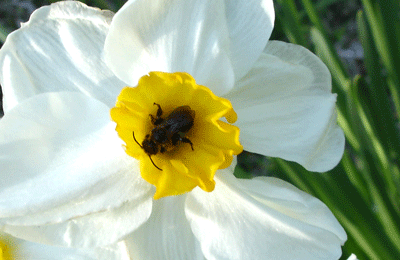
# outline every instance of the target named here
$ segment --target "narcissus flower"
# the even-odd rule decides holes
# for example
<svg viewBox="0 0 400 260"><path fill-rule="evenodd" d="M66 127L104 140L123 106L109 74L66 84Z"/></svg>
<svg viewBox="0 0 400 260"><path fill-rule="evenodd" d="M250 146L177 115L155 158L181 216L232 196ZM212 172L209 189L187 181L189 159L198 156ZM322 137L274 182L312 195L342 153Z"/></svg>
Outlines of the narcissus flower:
<svg viewBox="0 0 400 260"><path fill-rule="evenodd" d="M237 154L243 150L298 162L310 171L327 171L340 161L344 147L343 131L336 125L335 95L331 93L330 74L324 64L308 50L295 45L268 40L273 27L274 13L272 0L137 0L128 2L115 14L88 7L78 2L61 2L36 10L27 23L9 36L0 52L0 78L3 89L5 117L0 120L0 166L2 177L0 185L0 228L9 234L41 243L77 247L96 247L108 245L123 239L131 256L139 259L339 259L346 234L331 212L323 203L289 184L275 178L260 177L250 180L236 179L233 175Z"/></svg>

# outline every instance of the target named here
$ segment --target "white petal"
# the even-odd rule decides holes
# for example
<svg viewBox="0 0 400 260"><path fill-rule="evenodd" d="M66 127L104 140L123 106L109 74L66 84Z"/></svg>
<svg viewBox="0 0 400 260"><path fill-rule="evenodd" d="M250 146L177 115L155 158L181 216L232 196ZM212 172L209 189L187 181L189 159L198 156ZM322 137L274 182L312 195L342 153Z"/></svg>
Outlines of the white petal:
<svg viewBox="0 0 400 260"><path fill-rule="evenodd" d="M245 150L270 156L298 162L308 170L322 172L332 169L341 159L344 149L344 136L343 132L336 123L337 117L335 106L336 95L331 93L331 78L328 70L319 58L303 47L291 44L272 41L267 46L266 50L249 73L241 80L237 84L232 92L225 96L231 101L238 115L238 120L236 124L241 130L241 142Z"/></svg>
<svg viewBox="0 0 400 260"><path fill-rule="evenodd" d="M274 9L272 0L252 0L228 1L216 0L210 1L188 0L162 1L137 0L128 2L114 17L109 34L106 41L105 52L108 64L119 77L133 86L137 84L137 79L151 71L157 70L169 72L184 71L192 74L199 84L206 85L218 95L222 95L233 87L233 78L239 79L247 73L262 51L266 44L272 31L274 19Z"/></svg>
<svg viewBox="0 0 400 260"><path fill-rule="evenodd" d="M351 254L349 258L346 260L358 260L356 255L355 254Z"/></svg>
<svg viewBox="0 0 400 260"><path fill-rule="evenodd" d="M244 76L249 71L264 49L272 32L275 16L273 2L272 0L239 0L233 1L229 0L225 0L226 12L230 41L230 58L234 68L235 76L237 80Z"/></svg>
<svg viewBox="0 0 400 260"><path fill-rule="evenodd" d="M78 216L69 220L55 224L39 225L24 225L20 226L12 225L4 225L2 230L16 237L40 243L59 246L88 248L93 247L101 247L110 245L115 243L139 227L145 221L149 218L152 205L152 193L150 196L144 197L140 200L132 200L125 202L120 206L89 214L82 216Z"/></svg>
<svg viewBox="0 0 400 260"><path fill-rule="evenodd" d="M0 167L2 171L2 181L0 185L0 223L12 225L41 225L49 223L57 223L81 216L122 206L128 201L136 207L128 210L144 210L144 212L130 216L130 227L135 228L149 218L151 207L151 199L154 189L140 177L138 162L124 153L121 141L114 130L115 124L110 122L107 106L80 93L64 92L38 94L8 112L0 122ZM144 206L140 207L141 202Z"/></svg>
<svg viewBox="0 0 400 260"><path fill-rule="evenodd" d="M158 71L171 72L182 71L191 74L196 80L198 84L206 85L218 95L225 93L233 87L234 79L234 74L231 62L229 58L229 35L223 0L138 0L127 2L114 16L105 44L105 56L108 64L115 74L132 86L136 85L139 78L151 71Z"/></svg>
<svg viewBox="0 0 400 260"><path fill-rule="evenodd" d="M6 234L0 233L0 240L6 241L13 250L13 259L30 260L84 260L130 260L129 255L124 242L123 241L106 247L96 248L80 249L60 247L50 246L42 244L30 242L25 240L19 239Z"/></svg>
<svg viewBox="0 0 400 260"><path fill-rule="evenodd" d="M338 259L341 254L341 246L347 238L346 233L326 206L320 201L279 179L269 177L260 177L250 180L236 179L229 171L218 171L216 179L216 187L213 192L207 193L199 189L194 190L188 195L186 207L186 214L191 225L193 232L200 242L206 258L210 260L217 259L243 260L272 259Z"/></svg>
<svg viewBox="0 0 400 260"><path fill-rule="evenodd" d="M125 238L130 254L133 259L165 259L184 260L188 259L193 260L200 259L204 259L198 242L192 232L184 212L185 195L163 198L153 202L153 209L152 214L147 222L131 234Z"/></svg>
<svg viewBox="0 0 400 260"><path fill-rule="evenodd" d="M43 7L35 11L28 22L22 25L22 27L9 35L0 51L0 79L4 96L4 109L6 113L10 109L23 100L36 94L45 92L64 91L79 91L96 98L111 106L115 103L115 99L121 89L125 84L118 79L109 69L103 59L102 54L104 42L112 16L111 12L88 7L80 2L66 1Z"/></svg>

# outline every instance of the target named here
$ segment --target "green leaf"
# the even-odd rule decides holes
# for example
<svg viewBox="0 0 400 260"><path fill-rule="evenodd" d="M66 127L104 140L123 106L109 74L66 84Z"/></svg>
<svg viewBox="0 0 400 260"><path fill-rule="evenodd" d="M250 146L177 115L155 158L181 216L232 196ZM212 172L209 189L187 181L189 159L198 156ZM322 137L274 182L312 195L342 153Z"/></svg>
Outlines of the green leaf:
<svg viewBox="0 0 400 260"><path fill-rule="evenodd" d="M331 44L320 30L314 27L311 30L311 36L312 40L315 45L317 53L324 62L329 68L333 78L338 84L339 89L335 89L333 90L339 94L344 96L349 87L350 83L348 76L343 67L342 63L338 57L336 52L331 45Z"/></svg>
<svg viewBox="0 0 400 260"><path fill-rule="evenodd" d="M344 132L348 141L355 150L360 150L360 144L354 134L354 126L348 121L347 114L348 114L347 107L347 97L346 93L348 90L350 83L350 81L347 76L342 70L341 62L335 58L336 54L334 54L329 46L329 44L319 30L315 28L311 28L311 37L316 49L316 53L322 60L326 64L332 75L333 83L332 81L333 91L338 94L337 100L338 110L338 121Z"/></svg>
<svg viewBox="0 0 400 260"><path fill-rule="evenodd" d="M246 171L241 167L240 166L236 166L234 173L234 175L236 178L243 179L251 179L253 177L252 174Z"/></svg>
<svg viewBox="0 0 400 260"><path fill-rule="evenodd" d="M399 65L400 59L400 26L398 22L399 20L399 4L397 1L387 0L383 1L379 0L362 0L363 5L365 12L377 50L388 75L387 81L394 105L398 116L400 115L400 69Z"/></svg>
<svg viewBox="0 0 400 260"><path fill-rule="evenodd" d="M364 13L360 11L357 15L357 21L360 40L366 55L364 60L367 72L370 82L364 90L359 94L362 94L361 99L365 103L365 107L369 106L371 115L370 117L374 124L374 128L378 129L377 133L384 146L389 149L389 155L392 160L400 157L400 134L395 117L395 114L390 105L390 99L387 93L389 90L384 77L382 74L382 65L376 48L373 41L370 28L366 20Z"/></svg>
<svg viewBox="0 0 400 260"><path fill-rule="evenodd" d="M7 36L11 31L7 28L4 25L0 24L0 41L2 45L5 41Z"/></svg>
<svg viewBox="0 0 400 260"><path fill-rule="evenodd" d="M297 9L294 0L277 0L282 10L282 14L281 14L276 17L286 34L290 41L291 42L309 48L306 37L306 32L304 28L300 21L300 16Z"/></svg>

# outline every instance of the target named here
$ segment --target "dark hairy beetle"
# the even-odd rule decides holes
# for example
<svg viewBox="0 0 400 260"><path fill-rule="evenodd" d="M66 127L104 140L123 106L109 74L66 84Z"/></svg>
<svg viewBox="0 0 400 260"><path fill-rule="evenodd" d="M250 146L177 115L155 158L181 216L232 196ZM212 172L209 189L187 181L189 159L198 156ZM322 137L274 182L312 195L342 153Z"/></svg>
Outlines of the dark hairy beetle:
<svg viewBox="0 0 400 260"><path fill-rule="evenodd" d="M160 105L156 103L152 104L158 106L155 118L151 113L150 115L151 121L154 126L150 133L146 135L141 145L136 139L133 131L133 137L136 142L145 152L149 157L154 166L161 171L163 170L156 166L151 157L153 155L167 151L167 148L175 146L180 142L187 143L191 145L192 150L194 150L192 142L184 135L193 127L195 115L195 111L188 106L180 106L174 109L165 119L161 117L163 113Z"/></svg>

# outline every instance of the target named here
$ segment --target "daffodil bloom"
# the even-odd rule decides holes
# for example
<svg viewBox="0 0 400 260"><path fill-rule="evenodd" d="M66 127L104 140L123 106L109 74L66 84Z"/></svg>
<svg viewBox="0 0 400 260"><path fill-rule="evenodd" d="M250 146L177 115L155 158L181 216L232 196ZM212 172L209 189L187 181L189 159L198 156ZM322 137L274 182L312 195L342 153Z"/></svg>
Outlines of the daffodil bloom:
<svg viewBox="0 0 400 260"><path fill-rule="evenodd" d="M87 249L74 248L58 247L35 243L13 237L7 234L0 232L0 259L3 260L68 260L76 259L83 260L124 260L129 259L129 253L126 249L124 242L122 242L102 248L85 248Z"/></svg>
<svg viewBox="0 0 400 260"><path fill-rule="evenodd" d="M5 115L0 121L0 166L2 177L0 185L0 228L11 235L40 243L76 247L96 247L110 245L122 239L132 259L339 259L346 234L331 212L323 203L282 180L262 176L251 180L236 179L233 175L237 154L243 150L298 162L308 170L322 172L333 168L340 160L344 147L343 131L336 125L335 95L331 93L330 75L325 65L313 54L300 46L268 40L273 28L274 16L272 0L137 0L128 2L115 14L88 7L78 2L61 2L36 10L28 22L9 36L0 52L0 78L3 89Z"/></svg>

